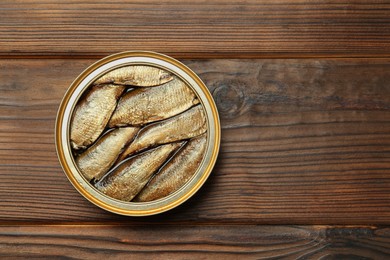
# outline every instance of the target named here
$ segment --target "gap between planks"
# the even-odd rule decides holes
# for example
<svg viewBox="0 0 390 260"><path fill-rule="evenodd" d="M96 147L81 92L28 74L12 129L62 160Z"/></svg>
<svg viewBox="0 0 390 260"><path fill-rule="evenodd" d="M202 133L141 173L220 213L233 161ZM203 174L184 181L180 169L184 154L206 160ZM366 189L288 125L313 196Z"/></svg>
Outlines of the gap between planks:
<svg viewBox="0 0 390 260"><path fill-rule="evenodd" d="M295 53L236 53L232 52L216 53L187 53L165 52L160 52L163 54L168 55L176 59L194 60L221 59L311 59L326 60L349 59L386 59L390 58L390 54L376 53L371 53L367 54L363 53L359 54L355 54L313 53L309 54ZM56 53L43 53L39 54L33 53L0 53L0 59L62 59L66 60L73 59L86 59L99 60L107 56L119 53L117 52L89 54L77 53L72 54ZM123 51L154 51L152 50L136 50L131 49Z"/></svg>

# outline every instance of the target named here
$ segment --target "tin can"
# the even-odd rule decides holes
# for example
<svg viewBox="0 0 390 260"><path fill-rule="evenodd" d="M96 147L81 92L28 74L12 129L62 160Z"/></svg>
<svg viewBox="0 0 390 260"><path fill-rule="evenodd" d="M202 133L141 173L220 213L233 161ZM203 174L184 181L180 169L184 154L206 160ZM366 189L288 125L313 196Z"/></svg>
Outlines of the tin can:
<svg viewBox="0 0 390 260"><path fill-rule="evenodd" d="M198 191L210 174L216 161L219 150L221 133L220 124L218 113L215 103L208 89L199 77L190 69L179 61L165 55L153 52L137 51L133 51L115 54L104 58L93 64L80 74L70 86L61 103L58 112L56 120L55 136L56 140L56 148L59 160L65 174L76 190L88 200L101 208L114 213L131 216L141 216L152 215L164 212L173 208L183 203ZM70 142L70 127L72 114L79 99L91 84L99 77L116 68L132 65L144 65L156 67L170 72L186 83L196 94L203 107L206 116L207 126L207 144L203 160L191 179L177 191L161 199L148 202L128 202L115 199L105 195L98 190L89 182L84 178L76 164L72 152Z"/></svg>

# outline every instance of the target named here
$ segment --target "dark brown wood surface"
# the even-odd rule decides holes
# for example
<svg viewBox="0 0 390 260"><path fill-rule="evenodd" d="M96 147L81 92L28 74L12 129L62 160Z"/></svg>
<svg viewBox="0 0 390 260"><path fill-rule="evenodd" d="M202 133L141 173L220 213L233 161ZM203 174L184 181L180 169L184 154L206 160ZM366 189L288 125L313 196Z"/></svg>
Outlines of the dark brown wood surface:
<svg viewBox="0 0 390 260"><path fill-rule="evenodd" d="M351 227L316 226L279 226L239 225L217 225L213 226L203 225L157 225L152 227L143 225L129 226L70 225L72 226L35 226L5 227L0 230L0 239L4 241L0 248L0 253L3 257L38 258L46 257L57 258L64 256L74 259L104 258L115 259L144 259L146 255L151 259L270 259L387 259L389 254L390 232L389 228L381 228L369 226Z"/></svg>
<svg viewBox="0 0 390 260"><path fill-rule="evenodd" d="M61 2L20 0L0 2L0 258L54 257L93 258L110 257L120 259L125 257L178 259L199 258L240 258L387 259L390 253L390 65L390 3L386 1L264 1L131 1L65 1ZM99 209L80 196L66 178L57 160L54 143L54 124L59 103L69 85L82 70L106 54L133 49L153 50L173 55L194 70L206 83L214 97L220 113L222 128L221 150L215 169L206 183L196 195L180 207L158 216L139 218L118 216Z"/></svg>
<svg viewBox="0 0 390 260"><path fill-rule="evenodd" d="M212 92L220 113L222 128L222 142L220 155L215 169L206 185L197 196L174 213L168 214L170 221L219 221L272 224L387 224L390 217L390 84L390 59L293 60L289 59L253 60L185 60L184 62L198 73ZM129 222L128 218L117 217L96 208L75 191L64 175L56 157L54 141L54 128L57 109L62 97L72 80L94 60L30 59L2 60L0 89L2 90L0 117L1 168L0 183L0 221L40 221L61 222L65 220L86 222L109 221Z"/></svg>
<svg viewBox="0 0 390 260"><path fill-rule="evenodd" d="M344 57L389 56L390 50L390 2L386 0L365 1L359 0L338 1L274 0L255 0L241 1L231 0L217 1L194 0L110 1L81 1L73 0L61 1L35 0L8 0L0 2L0 55L105 55L126 50L144 49L157 51L181 57L194 57L198 58L213 57L247 57L288 56L340 56Z"/></svg>

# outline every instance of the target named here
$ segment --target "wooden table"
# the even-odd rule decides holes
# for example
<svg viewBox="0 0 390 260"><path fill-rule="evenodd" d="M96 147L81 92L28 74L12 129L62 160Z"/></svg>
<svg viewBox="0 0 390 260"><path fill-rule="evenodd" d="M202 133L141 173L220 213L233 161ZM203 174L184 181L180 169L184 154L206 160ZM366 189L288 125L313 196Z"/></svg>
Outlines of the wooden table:
<svg viewBox="0 0 390 260"><path fill-rule="evenodd" d="M76 1L6 0L0 4L0 257L32 257L111 258L122 259L129 256L145 259L162 258L167 259L222 258L226 259L263 258L385 259L390 257L390 118L390 6L389 1L320 1L257 0L239 1L133 1ZM222 127L222 145L216 168L203 188L185 204L167 213L151 217L136 218L119 216L101 210L84 199L71 185L60 168L54 145L54 125L58 106L68 86L82 70L100 58L116 52L139 49L162 52L181 60L199 74L213 94L220 112Z"/></svg>

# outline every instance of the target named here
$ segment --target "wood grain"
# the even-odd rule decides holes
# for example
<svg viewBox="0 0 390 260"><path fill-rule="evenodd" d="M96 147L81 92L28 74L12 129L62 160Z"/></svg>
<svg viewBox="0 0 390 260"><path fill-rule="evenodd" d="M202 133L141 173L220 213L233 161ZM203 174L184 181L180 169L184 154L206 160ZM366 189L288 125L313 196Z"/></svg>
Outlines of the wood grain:
<svg viewBox="0 0 390 260"><path fill-rule="evenodd" d="M250 225L238 226L233 225L211 226L192 226L160 225L153 228L149 226L136 226L25 226L17 227L13 226L0 228L0 257L40 258L45 257L56 258L99 259L97 258L123 259L129 257L139 259L208 259L212 258L235 259L342 259L387 259L390 253L390 228L366 227L286 226L254 226Z"/></svg>
<svg viewBox="0 0 390 260"><path fill-rule="evenodd" d="M69 222L86 223L158 223L162 221L176 223L317 224L389 224L390 214L390 81L390 59L327 59L317 60L305 59L235 60L185 60L184 62L197 72L212 92L220 112L222 127L222 147L216 167L206 185L191 199L182 206L163 215L139 219L116 216L99 209L82 198L70 184L61 170L56 156L54 142L54 123L58 106L62 97L72 80L94 60L82 59L3 59L0 66L0 222L5 223L65 223Z"/></svg>
<svg viewBox="0 0 390 260"><path fill-rule="evenodd" d="M359 0L333 1L309 1L303 0L295 1L283 0L213 1L195 0L189 1L167 0L137 1L80 1L70 0L58 2L43 0L24 0L12 1L8 0L0 3L0 56L37 55L45 56L60 55L66 59L75 55L88 56L101 56L117 52L137 49L159 51L179 58L234 57L375 57L390 56L390 2L383 0L378 0L369 2Z"/></svg>
<svg viewBox="0 0 390 260"><path fill-rule="evenodd" d="M304 0L187 1L169 0L96 1L4 0L0 5L0 259L81 258L152 259L388 259L390 254L390 44L390 2L383 0L308 1ZM96 208L78 194L66 178L57 160L54 142L54 124L58 106L68 86L79 73L98 58L117 52L136 49L157 51L179 58L198 59L183 61L201 76L214 96L220 113L223 130L221 151L216 167L203 188L184 205L158 216L142 218L121 217Z"/></svg>

